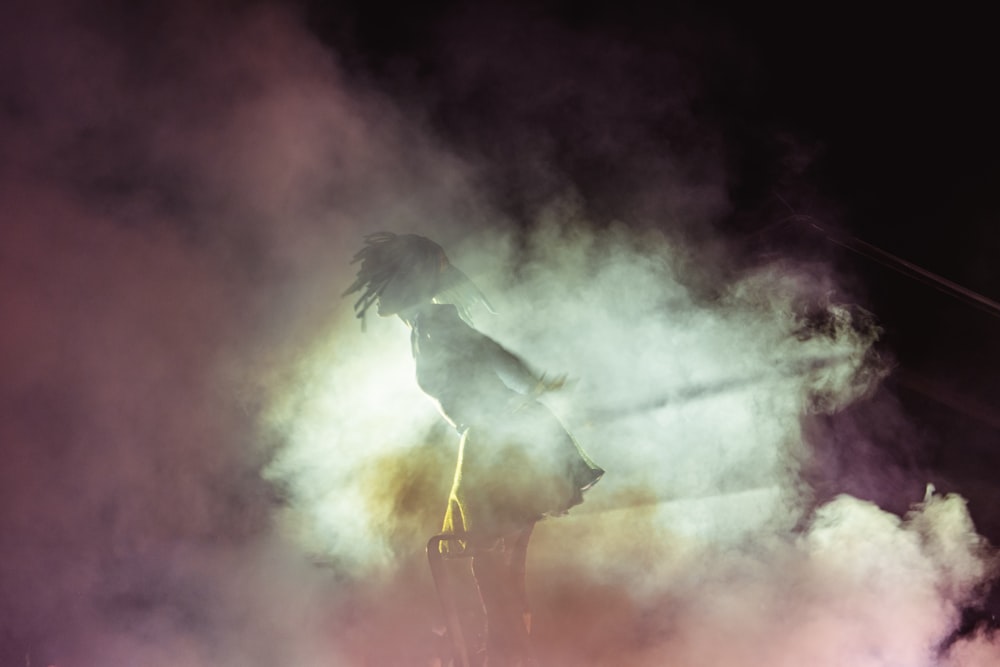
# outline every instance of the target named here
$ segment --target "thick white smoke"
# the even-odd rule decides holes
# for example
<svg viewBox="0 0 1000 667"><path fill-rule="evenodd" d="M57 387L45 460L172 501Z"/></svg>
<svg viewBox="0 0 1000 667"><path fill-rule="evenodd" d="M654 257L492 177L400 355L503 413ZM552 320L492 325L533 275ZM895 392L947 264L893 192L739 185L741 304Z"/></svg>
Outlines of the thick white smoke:
<svg viewBox="0 0 1000 667"><path fill-rule="evenodd" d="M622 528L602 525L623 538L613 558L600 557L605 548L591 543L572 527L553 529L541 544L545 566L553 567L555 578L535 584L558 610L551 620L573 638L554 637L553 664L701 665L737 662L749 665L905 665L909 667L990 663L986 656L998 654L984 644L962 642L946 653L941 646L956 622L959 605L987 573L984 546L974 535L961 498L930 496L902 521L870 504L844 495L823 507L805 532L795 537L775 532L761 534L737 546L722 549L658 532L637 532L638 523ZM568 553L596 564L603 577L596 580L555 564ZM621 596L622 587L605 583L608 572L617 571L618 577L637 593ZM583 592L573 593L580 581L601 581ZM982 662L963 663L964 656L977 656ZM589 630L585 633L568 632L573 625Z"/></svg>
<svg viewBox="0 0 1000 667"><path fill-rule="evenodd" d="M987 635L966 639L939 655L964 605L993 573L993 555L976 535L961 498L930 496L903 520L848 496L819 509L803 530L794 460L808 445L800 432L803 413L842 410L869 395L886 369L871 350L878 328L845 302L825 267L786 260L720 275L711 264L728 260L725 245L687 245L665 219L648 219L649 232L594 219L571 198L556 198L519 233L488 204L497 194L479 189L482 164L465 162L437 142L414 112L352 77L287 7L186 4L103 14L86 3L11 3L0 10L0 81L7 92L0 117L0 314L0 400L5 464L0 470L0 658L14 664L103 665L433 665L439 612L421 548L440 523L458 441L415 386L405 325L373 318L364 333L341 293L351 280L350 259L365 234L382 229L423 233L440 242L495 303L499 314L474 313L478 326L541 370L570 375L568 387L545 398L608 474L571 516L539 525L528 565L539 652L553 665L834 664L979 667L997 662L998 649ZM678 169L669 186L695 218L724 208L720 169L697 183Z"/></svg>
<svg viewBox="0 0 1000 667"><path fill-rule="evenodd" d="M903 521L867 502L844 496L819 509L801 535L790 529L804 517L796 504L794 458L806 444L800 425L802 416L818 410L836 412L869 395L888 369L872 348L879 331L865 312L836 303L836 287L822 267L788 262L749 269L710 302L694 300L675 271L673 247L656 232L640 236L622 226L596 232L577 218L546 222L518 253L509 239L495 234L466 239L451 257L477 279L500 312L478 312L477 324L543 371L568 373L574 382L547 399L608 474L571 517L543 523L536 531L530 582L537 598L538 639L550 664L711 664L738 659L743 664L937 665L962 610L994 572L991 552L976 534L960 497L929 496ZM364 335L346 314L342 338L357 343L342 361L320 351L308 363L310 383L296 399L292 433L276 471L300 491L291 511L331 553L372 574L407 563L439 520L458 436L432 427L435 417L429 400L413 390L406 328L398 320L373 320ZM396 463L381 476L369 474L371 460ZM401 511L404 502L430 503L430 509Z"/></svg>

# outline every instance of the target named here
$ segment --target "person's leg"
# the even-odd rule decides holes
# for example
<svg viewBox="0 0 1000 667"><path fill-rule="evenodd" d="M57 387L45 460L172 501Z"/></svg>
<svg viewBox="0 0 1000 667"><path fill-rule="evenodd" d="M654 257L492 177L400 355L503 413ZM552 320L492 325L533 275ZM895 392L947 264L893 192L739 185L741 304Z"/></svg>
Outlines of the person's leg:
<svg viewBox="0 0 1000 667"><path fill-rule="evenodd" d="M512 575L510 564L511 553L498 547L493 550L479 550L473 558L473 571L486 614L487 624L487 651L490 667L503 667L532 664L527 632L522 614L522 606L517 581Z"/></svg>
<svg viewBox="0 0 1000 667"><path fill-rule="evenodd" d="M534 526L534 522L516 535L509 547L509 571L520 608L522 620L526 633L531 634L531 612L526 589L526 556L527 548Z"/></svg>

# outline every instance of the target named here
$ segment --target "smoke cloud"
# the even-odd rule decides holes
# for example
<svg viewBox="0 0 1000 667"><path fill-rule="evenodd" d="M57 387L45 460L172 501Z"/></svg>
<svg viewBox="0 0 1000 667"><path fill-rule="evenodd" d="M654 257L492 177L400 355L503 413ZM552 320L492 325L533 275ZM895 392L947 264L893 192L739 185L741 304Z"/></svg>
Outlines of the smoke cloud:
<svg viewBox="0 0 1000 667"><path fill-rule="evenodd" d="M495 304L497 313L475 312L477 326L542 371L569 374L570 384L545 399L608 474L571 516L541 523L529 554L529 578L539 654L551 665L840 664L975 667L996 663L1000 649L985 633L950 642L963 610L995 574L995 552L976 532L960 496L928 494L908 470L870 470L870 480L893 476L902 517L856 496L817 499L805 476L818 435L810 420L866 431L843 414L877 400L890 365L879 350L877 318L857 307L827 264L784 257L749 263L712 231L712 220L728 207L715 136L628 164L628 175L648 177L602 201L555 165L553 143L540 139L550 120L521 124L539 76L566 80L562 94L603 119L649 100L638 92L602 107L571 67L598 37L539 23L524 59L548 42L565 44L564 54L533 80L517 58L495 76L523 101L498 134L516 156L447 144L411 97L396 98L342 65L288 6L186 3L138 10L109 3L10 3L0 10L0 140L0 362L0 443L0 660L5 664L104 665L432 665L440 652L440 612L422 551L427 538L439 529L458 441L414 383L407 328L399 320L371 318L363 331L342 291L352 281L351 257L367 232L419 232L437 240ZM571 138L603 155L624 154L646 139L643 119L617 143L585 132ZM451 88L466 93L480 83L472 20L468 34L450 46L471 54ZM537 182L520 206L504 200L504 173L516 161ZM656 107L689 129L697 125L679 93ZM607 219L602 208L634 194L638 221ZM618 42L598 81L637 57Z"/></svg>

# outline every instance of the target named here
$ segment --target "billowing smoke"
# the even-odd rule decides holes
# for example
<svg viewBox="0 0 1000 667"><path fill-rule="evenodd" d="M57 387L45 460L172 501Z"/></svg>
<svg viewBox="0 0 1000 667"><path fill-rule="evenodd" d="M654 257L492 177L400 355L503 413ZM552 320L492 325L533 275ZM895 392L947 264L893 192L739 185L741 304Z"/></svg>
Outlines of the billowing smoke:
<svg viewBox="0 0 1000 667"><path fill-rule="evenodd" d="M987 635L948 644L961 613L994 574L994 557L957 496L907 497L904 518L847 495L812 510L799 466L810 457L809 416L840 414L871 399L890 366L879 353L877 319L855 306L827 265L786 258L751 264L703 230L725 206L722 169L701 153L695 170L674 154L644 165L653 181L636 185L643 225L601 219L562 174L519 136L509 145L525 151L525 169L547 183L517 221L497 194L495 157L450 151L422 115L344 69L288 7L184 4L140 10L103 3L12 3L0 11L0 136L5 147L0 162L0 333L3 464L0 475L0 661L12 664L105 665L430 665L439 647L440 613L421 549L439 528L458 441L414 384L407 329L399 320L370 318L364 331L341 293L352 279L351 257L367 232L412 231L433 237L490 298L498 313L475 312L476 325L542 371L568 374L569 385L545 399L608 474L569 517L540 524L528 564L539 654L553 665L838 664L977 667L995 662L1000 652ZM549 27L532 44L566 38L570 51L587 49ZM672 203L655 206L651 192L662 186ZM632 62L623 46L607 62Z"/></svg>

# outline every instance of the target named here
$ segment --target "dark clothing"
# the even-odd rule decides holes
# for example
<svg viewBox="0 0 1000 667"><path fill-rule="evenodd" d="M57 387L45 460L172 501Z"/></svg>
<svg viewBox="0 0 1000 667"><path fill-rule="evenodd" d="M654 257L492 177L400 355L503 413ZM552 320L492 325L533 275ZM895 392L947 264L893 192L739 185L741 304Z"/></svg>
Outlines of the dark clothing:
<svg viewBox="0 0 1000 667"><path fill-rule="evenodd" d="M522 530L546 515L560 515L582 501L582 491L594 484L604 473L588 457L548 408L534 399L531 391L540 381L519 358L468 325L459 316L454 306L433 304L423 307L412 321L412 342L418 385L439 403L442 413L462 435L454 482L444 523L445 532L471 532L485 539L494 539Z"/></svg>

